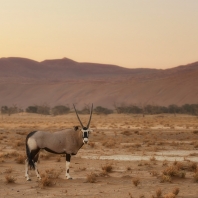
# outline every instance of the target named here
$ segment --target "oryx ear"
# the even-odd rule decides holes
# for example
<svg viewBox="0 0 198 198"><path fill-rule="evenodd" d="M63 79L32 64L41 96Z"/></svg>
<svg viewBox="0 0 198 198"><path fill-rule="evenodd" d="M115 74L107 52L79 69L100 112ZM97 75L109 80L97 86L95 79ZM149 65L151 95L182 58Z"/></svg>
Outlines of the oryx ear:
<svg viewBox="0 0 198 198"><path fill-rule="evenodd" d="M79 128L79 126L73 126L73 128L76 132Z"/></svg>

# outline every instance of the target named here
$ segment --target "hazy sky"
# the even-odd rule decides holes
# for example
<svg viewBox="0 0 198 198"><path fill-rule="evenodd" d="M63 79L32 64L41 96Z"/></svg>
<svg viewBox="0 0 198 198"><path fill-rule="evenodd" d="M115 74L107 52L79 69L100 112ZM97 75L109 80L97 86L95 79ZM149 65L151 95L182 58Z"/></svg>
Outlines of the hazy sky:
<svg viewBox="0 0 198 198"><path fill-rule="evenodd" d="M80 62L91 62L115 64L125 67L137 68L141 67L158 68L167 68L198 61L198 0L34 0L30 1L24 0L0 0L0 57L23 57L41 61L47 59L51 59L67 57Z"/></svg>

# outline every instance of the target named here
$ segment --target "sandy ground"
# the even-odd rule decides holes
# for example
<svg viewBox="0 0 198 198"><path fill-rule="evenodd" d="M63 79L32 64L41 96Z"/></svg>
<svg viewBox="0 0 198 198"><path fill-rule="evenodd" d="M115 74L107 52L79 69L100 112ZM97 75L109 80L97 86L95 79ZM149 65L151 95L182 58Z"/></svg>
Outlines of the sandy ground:
<svg viewBox="0 0 198 198"><path fill-rule="evenodd" d="M36 130L54 131L72 127L79 124L77 119L74 114L53 117L22 113L17 115L5 116L0 117L0 197L85 197L93 198L106 197L110 198L119 197L147 198L156 197L174 197L172 193L176 188L180 191L175 197L182 198L198 198L198 174L197 170L198 154L198 117L182 115L161 115L149 116L119 115L115 114L106 116L94 115L91 124L91 128L95 130L91 135L89 145L84 145L79 151L77 155L72 157L71 162L70 174L74 180L66 180L65 175L65 156L52 154L43 151L40 153L39 166L39 170L44 179L38 180L33 170L30 171L31 181L26 181L24 175L25 141L26 135L30 132ZM81 115L82 122L86 124L89 115Z"/></svg>

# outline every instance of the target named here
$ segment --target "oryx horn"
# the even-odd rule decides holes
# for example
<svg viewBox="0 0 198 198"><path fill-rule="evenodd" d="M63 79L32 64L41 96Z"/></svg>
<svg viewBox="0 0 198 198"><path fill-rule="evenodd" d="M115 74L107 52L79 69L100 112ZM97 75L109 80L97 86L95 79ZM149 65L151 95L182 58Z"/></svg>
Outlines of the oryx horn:
<svg viewBox="0 0 198 198"><path fill-rule="evenodd" d="M87 125L87 128L89 128L90 123L92 115L93 109L93 103L91 109L90 113L90 117L89 121Z"/></svg>
<svg viewBox="0 0 198 198"><path fill-rule="evenodd" d="M80 123L82 128L84 128L84 127L79 117L74 104L73 104L77 117Z"/></svg>

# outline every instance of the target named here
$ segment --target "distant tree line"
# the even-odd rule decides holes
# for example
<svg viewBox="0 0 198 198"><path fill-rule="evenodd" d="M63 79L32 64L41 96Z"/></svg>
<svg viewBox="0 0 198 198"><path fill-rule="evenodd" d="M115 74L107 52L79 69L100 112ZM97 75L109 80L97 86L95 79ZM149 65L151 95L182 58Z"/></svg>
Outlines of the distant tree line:
<svg viewBox="0 0 198 198"><path fill-rule="evenodd" d="M178 106L173 104L166 107L164 106L152 105L148 105L142 106L144 105L139 106L135 105L123 105L117 106L119 105L114 105L117 113L132 114L151 114L149 115L156 114L168 113L173 114L183 114L198 115L198 104L187 104L180 106Z"/></svg>
<svg viewBox="0 0 198 198"><path fill-rule="evenodd" d="M45 115L50 115L50 114L55 116L57 115L61 115L66 114L70 112L70 108L66 106L62 105L58 105L52 108L50 108L50 106L46 104L42 104L44 105L38 105L30 106L26 108L26 112L31 113L35 113Z"/></svg>
<svg viewBox="0 0 198 198"><path fill-rule="evenodd" d="M103 114L106 115L114 113L123 114L140 114L145 115L160 114L164 113L177 114L183 114L198 115L198 104L187 104L180 106L174 105L170 105L166 107L165 106L151 105L132 105L134 104L128 105L121 104L119 105L115 105L114 103L114 109L110 109L100 106L95 107L93 110L94 113L99 115ZM51 108L48 104L44 103L43 105L36 105L28 106L24 111L28 113L32 113L44 115L52 115L54 116L67 114L74 111L72 107L72 110L68 105L66 106L62 105L58 105ZM24 112L22 108L17 107L17 105L13 105L9 107L7 106L1 106L1 115L6 114L10 116L12 114L17 113ZM89 114L90 112L90 105L85 105L82 109L77 112L80 114Z"/></svg>
<svg viewBox="0 0 198 198"><path fill-rule="evenodd" d="M10 117L11 114L23 112L23 109L19 107L16 106L18 105L13 105L9 107L7 106L1 106L1 114L3 115L4 114L8 114Z"/></svg>

